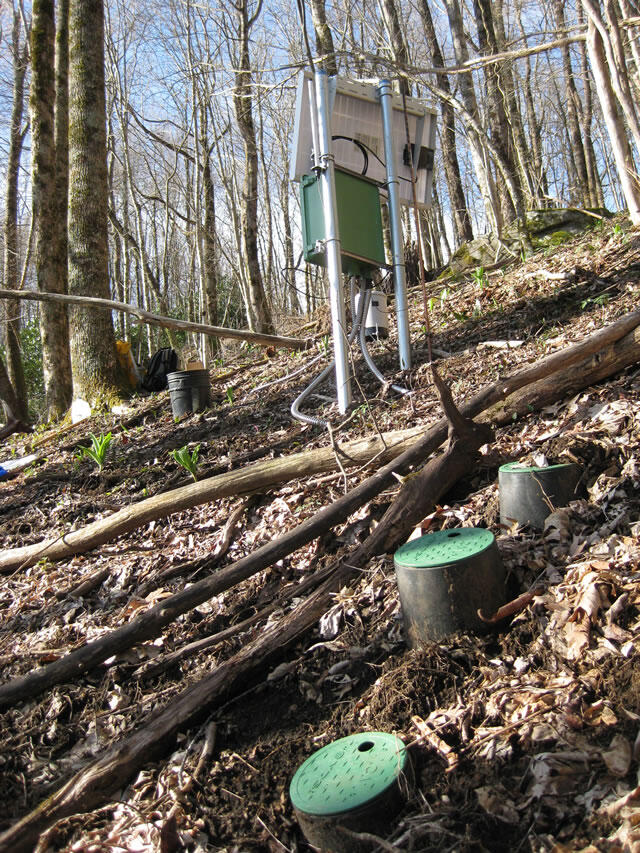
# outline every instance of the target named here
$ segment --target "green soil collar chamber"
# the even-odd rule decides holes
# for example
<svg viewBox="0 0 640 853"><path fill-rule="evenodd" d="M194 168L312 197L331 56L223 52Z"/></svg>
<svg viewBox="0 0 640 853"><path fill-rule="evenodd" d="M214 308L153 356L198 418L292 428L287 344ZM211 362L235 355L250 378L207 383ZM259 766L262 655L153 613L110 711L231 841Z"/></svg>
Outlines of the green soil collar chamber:
<svg viewBox="0 0 640 853"><path fill-rule="evenodd" d="M508 529L514 525L527 525L536 530L542 530L546 519L556 508L564 506L582 495L581 487L582 467L574 463L561 463L544 466L527 466L514 461L499 468L500 519L501 525Z"/></svg>
<svg viewBox="0 0 640 853"><path fill-rule="evenodd" d="M505 601L505 573L495 539L491 531L483 528L459 528L427 534L408 542L396 551L394 563L405 628L406 641L410 646L419 647L429 642L438 642L459 631L468 630L482 631L487 627L480 617L478 610L492 615Z"/></svg>
<svg viewBox="0 0 640 853"><path fill-rule="evenodd" d="M365 832L387 834L390 823L404 805L411 789L413 776L408 752L402 740L395 735L381 732L363 732L339 739L315 752L299 767L290 784L290 798L302 830L309 843L331 853L355 853L363 848L353 834Z"/></svg>

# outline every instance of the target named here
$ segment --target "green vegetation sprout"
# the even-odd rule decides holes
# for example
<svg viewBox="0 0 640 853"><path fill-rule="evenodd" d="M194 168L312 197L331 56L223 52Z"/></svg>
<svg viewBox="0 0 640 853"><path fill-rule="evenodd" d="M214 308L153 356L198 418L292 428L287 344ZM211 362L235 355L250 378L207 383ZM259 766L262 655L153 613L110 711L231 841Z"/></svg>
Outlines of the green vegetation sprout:
<svg viewBox="0 0 640 853"><path fill-rule="evenodd" d="M191 474L194 480L197 481L196 473L197 469L200 446L202 446L199 444L190 452L186 445L178 449L171 450L171 454L175 461Z"/></svg>
<svg viewBox="0 0 640 853"><path fill-rule="evenodd" d="M110 432L105 435L96 436L90 432L91 444L89 447L80 446L77 451L76 456L80 460L86 457L91 458L101 472L107 452L112 440L112 433Z"/></svg>
<svg viewBox="0 0 640 853"><path fill-rule="evenodd" d="M471 273L472 277L475 282L480 288L481 290L488 285L489 282L484 268L483 266L479 266Z"/></svg>

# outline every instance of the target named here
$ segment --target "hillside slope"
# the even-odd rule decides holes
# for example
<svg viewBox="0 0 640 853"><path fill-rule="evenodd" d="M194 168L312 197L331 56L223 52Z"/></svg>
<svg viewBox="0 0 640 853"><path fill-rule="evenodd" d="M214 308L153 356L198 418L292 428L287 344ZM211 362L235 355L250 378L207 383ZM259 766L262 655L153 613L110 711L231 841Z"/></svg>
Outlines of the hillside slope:
<svg viewBox="0 0 640 853"><path fill-rule="evenodd" d="M417 786L383 843L361 840L365 850L637 850L640 677L638 673L640 460L638 456L640 372L634 365L616 376L500 425L480 462L423 523L424 531L476 525L494 531L509 579L510 597L535 589L524 609L486 634L463 633L419 650L406 649L391 554L371 561L360 581L342 589L316 627L247 681L240 694L213 701L124 786L100 782L102 808L77 808L43 835L38 850L215 850L219 851L308 850L287 797L292 773L311 752L337 738L358 731L394 731L412 746ZM37 462L13 480L0 480L1 547L8 549L63 535L125 506L190 482L169 451L200 445L199 479L256 460L329 444L324 430L291 422L289 404L319 368L286 379L312 356L239 350L213 371L212 407L175 424L166 393L134 401L125 416L103 415L81 425L4 445L5 456L36 452ZM7 830L66 781L136 729L150 726L162 708L296 608L308 594L308 581L364 539L395 495L387 490L337 528L240 584L180 616L157 636L109 658L102 665L1 713L0 830ZM301 478L250 497L226 498L159 519L93 551L54 564L46 560L0 577L0 655L3 683L45 665L146 613L153 605L295 527L367 477L367 469ZM495 380L576 342L637 308L640 285L640 237L619 217L570 242L504 268L453 282L428 283L432 345L438 368L460 405ZM417 361L409 376L398 377L394 337L371 348L384 375L407 384L415 394L402 398L380 387L357 358L356 413L337 434L340 443L371 433L433 424L442 414L429 374L421 293L411 290L411 326ZM584 497L553 515L544 533L498 525L497 467L513 459L529 463L575 461L583 467ZM102 473L76 458L77 446L111 430L115 436ZM169 653L224 631L208 648L170 660ZM313 411L339 422L334 406L312 397ZM320 350L327 320L317 317Z"/></svg>

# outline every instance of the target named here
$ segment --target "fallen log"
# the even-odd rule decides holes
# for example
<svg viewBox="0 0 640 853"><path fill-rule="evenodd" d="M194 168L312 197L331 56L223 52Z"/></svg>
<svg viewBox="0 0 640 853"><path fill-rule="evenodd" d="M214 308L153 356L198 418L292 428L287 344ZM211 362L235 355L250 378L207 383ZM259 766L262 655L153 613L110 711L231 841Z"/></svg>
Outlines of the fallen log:
<svg viewBox="0 0 640 853"><path fill-rule="evenodd" d="M74 678L101 663L108 658L159 634L163 628L184 613L277 562L346 519L361 506L396 481L396 476L409 472L414 465L423 461L441 445L447 434L447 421L443 418L416 443L355 488L286 534L264 545L245 557L163 600L131 621L59 659L0 686L0 709L36 696L54 685Z"/></svg>
<svg viewBox="0 0 640 853"><path fill-rule="evenodd" d="M33 811L0 836L0 853L20 853L31 850L41 833L55 822L69 815L94 808L113 791L122 787L141 766L165 753L179 730L200 716L207 709L246 687L248 677L289 646L314 625L330 604L333 593L355 577L371 558L399 545L415 525L457 481L476 465L478 448L491 439L492 432L488 427L454 416L456 424L445 453L429 462L422 470L406 480L391 506L371 535L347 557L338 563L330 576L315 593L273 627L266 628L240 652L219 666L209 675L188 689L119 743L115 744L105 755L78 773ZM445 397L443 404L448 411L451 402Z"/></svg>
<svg viewBox="0 0 640 853"><path fill-rule="evenodd" d="M110 311L115 310L135 316L140 322L150 325L195 332L218 338L245 341L264 346L272 346L295 350L307 349L312 345L310 341L283 336L272 335L214 326L206 324L191 322L152 313L127 303L93 297L24 290L20 291L0 289L0 299L22 299L36 301L45 301L79 305L84 307Z"/></svg>
<svg viewBox="0 0 640 853"><path fill-rule="evenodd" d="M257 462L242 469L223 473L149 498L119 510L111 515L62 536L19 548L8 550L0 554L0 574L31 566L43 558L55 561L92 549L152 521L220 498L251 493L295 478L336 470L334 449L327 447ZM411 446L424 431L421 426L407 430L389 433L348 443L341 449L345 455L343 464L366 464L373 460L383 464L394 458Z"/></svg>
<svg viewBox="0 0 640 853"><path fill-rule="evenodd" d="M332 451L327 448L315 451L318 467L301 468L302 454L262 462L259 467L250 467L186 486L145 500L56 539L5 551L0 557L0 573L11 572L34 564L44 557L54 562L91 549L161 517L225 496L247 493L296 477L335 469L335 459ZM640 360L640 344L634 331L640 324L640 312L632 312L576 344L557 352L483 389L461 409L466 416L474 417L500 403L486 419L502 424L519 413L525 414L549 403L549 395L537 400L535 394L509 399L517 391L547 377L555 376L549 387L549 394L562 387L586 387ZM350 445L344 447L349 456L362 462L370 460L385 448L374 439L365 439L359 451ZM578 366L571 373L571 385L565 386L563 377L574 364ZM443 441L446 433L446 419L437 423ZM403 433L395 439L392 433L383 443L401 442ZM396 445L395 451L400 453L408 443ZM602 358L599 353L612 352L612 357ZM378 461L389 459L392 455L385 453ZM556 391L554 399L559 399L562 392ZM422 431L417 427L413 435L418 436Z"/></svg>
<svg viewBox="0 0 640 853"><path fill-rule="evenodd" d="M164 600L132 621L44 667L0 686L0 708L34 697L50 687L70 679L96 666L109 657L159 634L162 629L181 614L275 563L342 521L393 482L396 474L404 474L414 465L434 452L446 438L448 423L443 417L425 433L414 445L347 494L290 532L266 545L234 564ZM482 391L461 409L466 417L479 414L526 385L576 363L618 341L617 348L625 349L624 337L640 324L640 312L634 312L591 336L585 341L553 354ZM585 376L585 385L591 384Z"/></svg>
<svg viewBox="0 0 640 853"><path fill-rule="evenodd" d="M512 422L515 417L526 416L533 408L537 410L557 401L570 396L583 389L618 373L629 366L636 365L640 359L640 325L623 337L598 349L584 358L551 376L543 377L512 394L507 400L492 407L485 413L485 417L496 425Z"/></svg>

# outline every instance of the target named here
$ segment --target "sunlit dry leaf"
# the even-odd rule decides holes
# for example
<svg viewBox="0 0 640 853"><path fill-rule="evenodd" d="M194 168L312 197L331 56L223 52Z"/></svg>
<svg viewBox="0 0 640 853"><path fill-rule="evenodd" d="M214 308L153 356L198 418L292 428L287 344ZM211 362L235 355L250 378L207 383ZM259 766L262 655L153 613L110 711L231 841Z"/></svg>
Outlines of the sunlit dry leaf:
<svg viewBox="0 0 640 853"><path fill-rule="evenodd" d="M520 816L514 805L513 801L508 797L506 791L501 786L497 788L486 786L475 788L476 796L481 807L488 813L507 823L518 824L520 821Z"/></svg>
<svg viewBox="0 0 640 853"><path fill-rule="evenodd" d="M588 616L582 611L576 610L567 623L564 628L565 637L567 645L567 658L570 660L578 660L589 646L590 640L590 621Z"/></svg>
<svg viewBox="0 0 640 853"><path fill-rule="evenodd" d="M619 777L625 776L629 770L632 757L632 749L628 740L620 734L615 734L608 749L601 753L608 771L613 775Z"/></svg>

